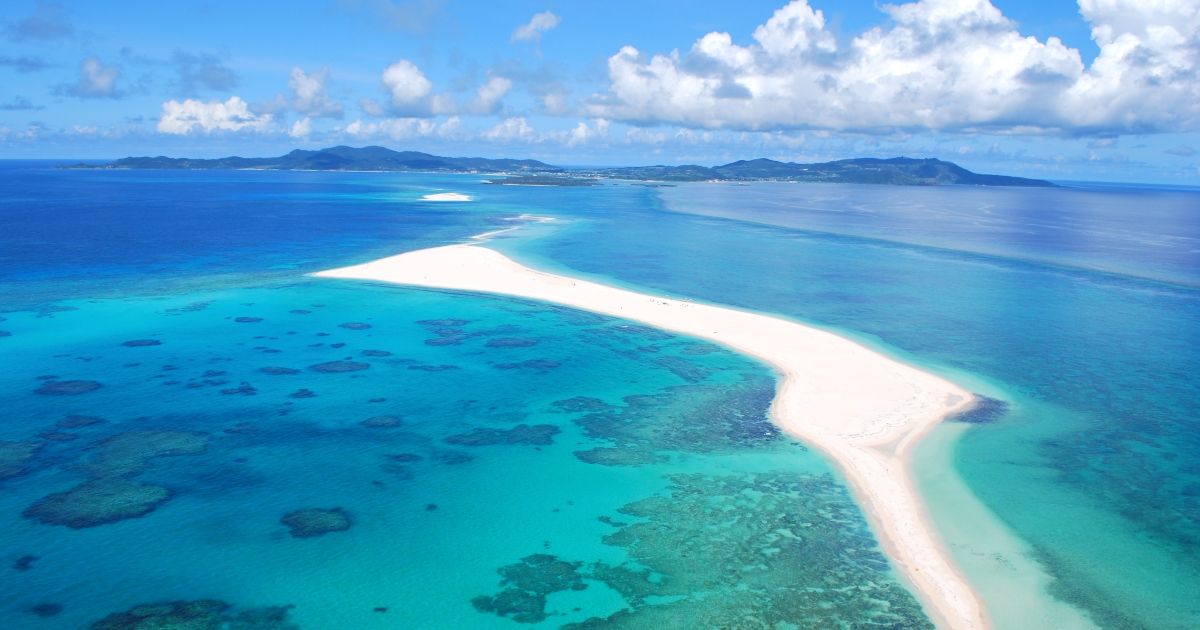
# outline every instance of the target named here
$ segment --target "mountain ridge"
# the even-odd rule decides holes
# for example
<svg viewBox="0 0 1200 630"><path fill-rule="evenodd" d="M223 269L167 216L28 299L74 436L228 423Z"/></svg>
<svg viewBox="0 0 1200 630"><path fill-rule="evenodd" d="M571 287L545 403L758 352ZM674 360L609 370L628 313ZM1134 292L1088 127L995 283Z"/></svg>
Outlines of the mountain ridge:
<svg viewBox="0 0 1200 630"><path fill-rule="evenodd" d="M243 169L284 170L494 173L517 175L558 175L564 177L676 182L701 181L777 181L911 185L971 185L1053 187L1053 183L1045 180L976 173L950 162L934 158L854 158L816 163L783 162L767 158L741 160L710 167L693 164L592 168L563 168L532 159L465 157L445 157L417 151L398 151L380 146L353 147L341 145L318 150L296 149L277 157L253 158L234 156L207 159L177 158L162 156L125 157L102 165L75 165L79 168L146 169Z"/></svg>

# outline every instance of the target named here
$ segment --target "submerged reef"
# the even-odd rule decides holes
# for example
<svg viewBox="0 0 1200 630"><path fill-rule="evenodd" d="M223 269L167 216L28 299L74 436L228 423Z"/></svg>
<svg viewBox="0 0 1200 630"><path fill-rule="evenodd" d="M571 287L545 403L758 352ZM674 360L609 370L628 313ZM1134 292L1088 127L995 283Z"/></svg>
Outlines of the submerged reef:
<svg viewBox="0 0 1200 630"><path fill-rule="evenodd" d="M970 408L949 418L953 421L974 424L990 424L1002 419L1009 409L1009 405L1003 401L987 397L976 393L976 403Z"/></svg>
<svg viewBox="0 0 1200 630"><path fill-rule="evenodd" d="M16 442L12 441L0 442L0 480L18 477L28 473L30 469L29 465L41 447L40 443L27 441Z"/></svg>
<svg viewBox="0 0 1200 630"><path fill-rule="evenodd" d="M101 382L90 380L66 380L62 381L54 380L48 380L34 392L43 395L76 395L91 392L101 388L103 386Z"/></svg>
<svg viewBox="0 0 1200 630"><path fill-rule="evenodd" d="M360 424L364 427L369 428L395 428L403 425L403 419L398 416L382 415L372 417L362 421Z"/></svg>
<svg viewBox="0 0 1200 630"><path fill-rule="evenodd" d="M478 447L505 444L549 445L553 443L553 437L561 431L559 427L547 424L533 425L520 424L510 429L488 428L482 427L473 429L467 432L446 437L444 441L451 444Z"/></svg>
<svg viewBox="0 0 1200 630"><path fill-rule="evenodd" d="M485 345L490 348L522 348L535 346L539 342L535 339L510 337L502 338L489 339Z"/></svg>
<svg viewBox="0 0 1200 630"><path fill-rule="evenodd" d="M547 554L534 554L521 559L518 563L502 567L497 571L501 577L502 590L494 596L479 596L472 599L472 605L481 612L492 613L522 623L537 623L546 620L547 595L568 590L583 590L587 588L580 573L581 562L568 562Z"/></svg>
<svg viewBox="0 0 1200 630"><path fill-rule="evenodd" d="M92 624L90 630L299 630L299 626L289 621L290 606L276 606L234 611L229 603L217 600L195 600L191 601L173 601L138 605L126 611L111 614Z"/></svg>
<svg viewBox="0 0 1200 630"><path fill-rule="evenodd" d="M198 454L207 449L208 434L166 430L144 430L121 433L93 445L96 453L78 466L90 479L66 491L47 495L25 510L22 516L46 524L67 526L76 530L144 516L172 497L171 490L162 486L139 482L132 478L144 471L152 460L159 457Z"/></svg>
<svg viewBox="0 0 1200 630"><path fill-rule="evenodd" d="M360 322L347 322L337 325L341 328L351 330L364 330L372 328L371 324Z"/></svg>
<svg viewBox="0 0 1200 630"><path fill-rule="evenodd" d="M125 347L145 347L162 345L162 341L155 339L137 339L123 342L121 345Z"/></svg>
<svg viewBox="0 0 1200 630"><path fill-rule="evenodd" d="M321 508L308 508L291 511L282 516L279 522L289 527L291 537L302 538L318 537L333 532L349 530L352 524L349 512L339 507L329 509Z"/></svg>
<svg viewBox="0 0 1200 630"><path fill-rule="evenodd" d="M311 370L322 373L338 373L358 371L368 369L370 365L369 363L343 360L321 363L309 366Z"/></svg>
<svg viewBox="0 0 1200 630"><path fill-rule="evenodd" d="M475 609L529 624L563 613L547 609L551 594L588 588L588 581L601 582L621 595L627 607L609 616L563 626L568 628L647 627L758 628L813 627L933 628L918 602L894 577L886 560L846 490L830 476L777 471L731 475L671 474L666 493L626 504L618 512L637 520L629 524L602 516L601 520L615 529L602 542L623 549L630 560L619 565L564 560L552 555L536 554L499 568L500 590L494 595L473 598Z"/></svg>
<svg viewBox="0 0 1200 630"><path fill-rule="evenodd" d="M68 491L49 495L38 501L24 511L23 516L47 524L62 525L75 529L86 528L142 516L152 511L170 498L170 491L166 488L117 477L110 477L88 481Z"/></svg>
<svg viewBox="0 0 1200 630"><path fill-rule="evenodd" d="M293 368L274 366L259 368L259 372L270 375L292 375L301 373L301 370Z"/></svg>
<svg viewBox="0 0 1200 630"><path fill-rule="evenodd" d="M745 376L742 381L732 384L690 384L668 388L659 394L630 396L623 399L624 406L610 406L594 399L576 398L554 403L554 409L564 411L590 411L575 420L589 438L609 441L609 446L575 452L577 457L590 463L609 465L637 465L664 461L667 452L724 453L777 440L781 433L767 415L770 403L774 396L774 383L767 377Z"/></svg>

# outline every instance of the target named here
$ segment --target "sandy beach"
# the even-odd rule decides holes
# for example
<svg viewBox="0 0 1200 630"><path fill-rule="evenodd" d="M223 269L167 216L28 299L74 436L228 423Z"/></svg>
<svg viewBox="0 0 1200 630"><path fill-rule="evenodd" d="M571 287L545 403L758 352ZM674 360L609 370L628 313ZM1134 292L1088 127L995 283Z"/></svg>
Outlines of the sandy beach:
<svg viewBox="0 0 1200 630"><path fill-rule="evenodd" d="M989 626L979 598L956 567L926 517L922 503L913 486L906 457L920 437L949 414L973 403L971 393L945 380L892 359L832 333L779 318L728 308L654 296L530 269L493 250L473 244L432 248L314 274L319 277L369 280L408 285L522 297L636 321L666 330L707 339L770 364L781 376L770 414L780 428L827 453L843 471L891 560L908 581L938 626L953 628L984 628Z"/></svg>
<svg viewBox="0 0 1200 630"><path fill-rule="evenodd" d="M472 201L472 197L469 195L453 192L446 192L444 193L435 193L423 195L420 199L424 201L443 202L465 202Z"/></svg>

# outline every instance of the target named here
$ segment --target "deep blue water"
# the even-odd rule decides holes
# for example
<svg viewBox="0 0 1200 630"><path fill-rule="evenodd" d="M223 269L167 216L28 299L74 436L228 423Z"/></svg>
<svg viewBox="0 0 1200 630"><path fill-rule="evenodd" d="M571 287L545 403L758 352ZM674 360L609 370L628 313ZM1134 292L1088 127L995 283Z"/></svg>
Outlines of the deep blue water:
<svg viewBox="0 0 1200 630"><path fill-rule="evenodd" d="M656 291L776 313L840 330L909 360L968 379L1008 405L999 421L969 427L954 446L953 465L970 488L1053 578L1048 592L1104 627L1194 627L1200 620L1193 593L1200 591L1200 383L1200 192L1119 188L1053 190L796 185L554 188L496 187L471 176L328 173L58 171L39 164L0 163L0 326L4 355L0 389L9 412L0 423L0 507L4 621L11 627L78 627L140 603L211 598L230 603L226 621L250 608L293 605L287 612L256 610L278 627L553 626L579 621L639 627L743 618L911 627L924 622L918 607L887 566L842 483L819 457L777 435L764 418L771 391L769 371L723 350L621 323L521 302L303 278L302 273L466 238L526 212L562 219L516 231L492 245L535 265ZM154 504L147 514L77 529L38 518L46 498L81 486ZM279 517L309 507L345 508L353 527L312 538L292 538ZM112 503L93 491L49 504L111 514ZM74 380L102 382L101 389L72 395L35 394L40 386ZM426 204L419 196L446 189L473 194L471 204ZM370 365L346 373L312 369L332 360ZM62 428L70 414L104 418L103 424ZM39 603L63 606L54 617L30 613ZM992 606L1022 605L983 589Z"/></svg>

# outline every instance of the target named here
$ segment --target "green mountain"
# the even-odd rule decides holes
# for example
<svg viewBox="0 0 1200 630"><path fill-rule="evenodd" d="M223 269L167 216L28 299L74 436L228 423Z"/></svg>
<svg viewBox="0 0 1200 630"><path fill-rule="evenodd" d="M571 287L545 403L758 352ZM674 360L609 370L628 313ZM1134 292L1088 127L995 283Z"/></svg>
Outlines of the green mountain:
<svg viewBox="0 0 1200 630"><path fill-rule="evenodd" d="M103 166L107 168L152 169L253 169L278 170L410 171L475 172L556 172L563 170L535 160L527 160L443 157L415 151L396 151L379 146L357 147L338 146L319 150L294 150L286 155L270 158L247 158L235 156L211 159L169 158L164 156L152 157L127 157Z"/></svg>
<svg viewBox="0 0 1200 630"><path fill-rule="evenodd" d="M970 185L1051 187L1052 183L1042 180L974 173L953 163L931 158L919 159L900 157L887 159L859 158L808 164L777 161L763 158L739 161L713 167L695 165L622 167L594 169L567 169L532 160L443 157L415 151L396 151L378 146L356 147L339 146L318 150L295 150L283 156L268 158L229 157L212 159L153 157L128 157L97 167L138 169L226 169L453 172L460 173L503 173L521 176L550 176L561 185L567 180L616 179L667 182L707 181L751 181L760 180L907 185ZM79 169L96 167L80 164ZM514 180L513 184L530 182Z"/></svg>
<svg viewBox="0 0 1200 630"><path fill-rule="evenodd" d="M675 181L743 181L764 180L847 183L867 183L901 185L974 185L1051 187L1055 185L1044 180L974 173L953 163L931 158L923 159L899 157L890 159L860 158L808 164L777 161L763 158L738 161L710 168L691 165L671 166L627 167L602 169L594 174L605 177L638 180Z"/></svg>

